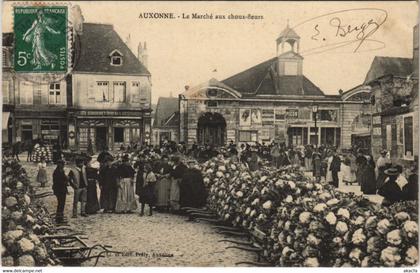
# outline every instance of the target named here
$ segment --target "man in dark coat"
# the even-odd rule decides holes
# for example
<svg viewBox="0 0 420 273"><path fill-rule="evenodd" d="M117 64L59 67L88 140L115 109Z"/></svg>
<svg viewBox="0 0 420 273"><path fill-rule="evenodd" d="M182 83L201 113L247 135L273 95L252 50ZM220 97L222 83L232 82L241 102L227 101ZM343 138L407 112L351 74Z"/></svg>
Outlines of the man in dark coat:
<svg viewBox="0 0 420 273"><path fill-rule="evenodd" d="M53 184L52 186L53 192L57 199L56 219L56 223L62 223L64 220L64 210L65 206L66 196L68 192L67 188L68 182L68 178L65 173L64 170L64 166L65 164L63 160L58 160L57 162L57 166L53 173Z"/></svg>
<svg viewBox="0 0 420 273"><path fill-rule="evenodd" d="M198 166L195 165L195 161L189 161L189 168L185 170L185 171L180 184L180 207L191 207L198 208L202 207L206 204L207 192L204 183L202 174Z"/></svg>
<svg viewBox="0 0 420 273"><path fill-rule="evenodd" d="M172 171L170 175L171 179L170 198L170 206L173 212L174 211L178 211L180 206L179 201L180 203L180 184L185 172L188 168L182 163L180 158L175 156L172 159L174 166Z"/></svg>
<svg viewBox="0 0 420 273"><path fill-rule="evenodd" d="M100 205L104 212L114 212L117 198L117 171L116 167L112 165L113 158L110 156L104 156L103 161L103 165L100 169L99 174L99 183L101 191L100 198Z"/></svg>
<svg viewBox="0 0 420 273"><path fill-rule="evenodd" d="M385 173L388 177L389 178L385 180L385 182L382 186L378 191L378 194L384 197L382 204L384 206L390 206L396 202L402 201L404 197L403 193L400 187L396 182L397 179L400 173L399 172L397 168L393 167L390 168L386 170L385 169Z"/></svg>
<svg viewBox="0 0 420 273"><path fill-rule="evenodd" d="M340 172L341 168L341 160L339 156L337 154L335 150L333 153L333 158L331 163L330 170L332 174L332 180L333 178L332 185L337 188L338 188L339 184L338 172Z"/></svg>
<svg viewBox="0 0 420 273"><path fill-rule="evenodd" d="M409 168L407 168L406 173L406 175L408 182L403 188L403 190L404 200L408 200L409 201L414 200L418 200L418 183L419 183L417 171L417 165L415 164Z"/></svg>

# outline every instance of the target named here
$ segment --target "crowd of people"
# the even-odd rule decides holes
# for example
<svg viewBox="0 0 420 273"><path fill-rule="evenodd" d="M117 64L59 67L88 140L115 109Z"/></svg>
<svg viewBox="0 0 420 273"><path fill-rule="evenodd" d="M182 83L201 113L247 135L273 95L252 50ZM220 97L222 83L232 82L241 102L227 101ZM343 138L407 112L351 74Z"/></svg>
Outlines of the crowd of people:
<svg viewBox="0 0 420 273"><path fill-rule="evenodd" d="M384 197L383 205L388 205L400 200L417 200L418 184L417 166L416 162L405 168L400 165L392 164L387 151L382 151L380 156L376 161L373 156L360 149L339 151L334 147L322 145L318 147L307 145L303 147L288 147L283 143L269 143L237 144L231 141L224 147L215 147L211 145L200 146L195 143L189 148L183 143L176 143L172 141L165 141L159 146L134 143L121 147L116 158L105 148L97 157L100 166L92 166L93 151L89 148L87 153L76 158L76 165L66 174L64 170L65 164L60 153L54 155L54 161L57 165L53 175L53 190L57 198L57 222L62 221L68 185L74 189L73 208L73 217L77 217L79 209L82 217L102 211L106 213L128 213L136 211L140 206L140 215L144 215L146 205L151 216L154 210L178 213L182 207L201 207L205 205L207 194L200 169L199 164L221 154L226 158L231 157L245 165L252 171L257 171L263 164L278 168L291 165L306 172L311 172L314 178L337 187L341 184L359 185L363 194L378 194ZM38 164L37 181L43 186L47 184L46 163L44 158ZM28 150L28 162L31 157ZM34 145L42 145L41 141ZM100 189L99 198L97 185Z"/></svg>
<svg viewBox="0 0 420 273"><path fill-rule="evenodd" d="M148 209L148 215L152 217L154 208L161 212L181 213L181 207L190 207L199 208L205 205L207 197L207 193L199 166L196 160L188 160L186 165L181 158L182 155L158 154L148 147L140 149L121 152L115 157L105 149L98 155L97 160L100 164L99 168L93 168L92 163L92 157L87 154L76 158L76 165L66 175L65 168L65 162L61 159L57 161L57 166L53 173L53 191L57 198L56 222L63 222L65 202L68 192L68 186L72 187L74 191L72 217L77 218L79 214L84 217L101 211L105 213L134 213L140 206L140 217L145 214L146 204ZM100 189L99 198L97 185Z"/></svg>

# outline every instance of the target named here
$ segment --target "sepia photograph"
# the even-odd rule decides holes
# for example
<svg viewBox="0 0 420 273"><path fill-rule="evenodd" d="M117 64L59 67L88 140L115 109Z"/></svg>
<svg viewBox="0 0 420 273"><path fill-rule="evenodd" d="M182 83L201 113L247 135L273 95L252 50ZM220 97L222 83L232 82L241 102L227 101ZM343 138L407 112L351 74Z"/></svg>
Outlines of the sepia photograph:
<svg viewBox="0 0 420 273"><path fill-rule="evenodd" d="M416 273L419 261L418 242L419 68L418 1L410 1L103 1L2 1L2 77L1 264L3 272L19 272L26 267L57 270L61 267L118 267L122 270L129 267L294 268L300 267L345 268L399 268L399 272Z"/></svg>

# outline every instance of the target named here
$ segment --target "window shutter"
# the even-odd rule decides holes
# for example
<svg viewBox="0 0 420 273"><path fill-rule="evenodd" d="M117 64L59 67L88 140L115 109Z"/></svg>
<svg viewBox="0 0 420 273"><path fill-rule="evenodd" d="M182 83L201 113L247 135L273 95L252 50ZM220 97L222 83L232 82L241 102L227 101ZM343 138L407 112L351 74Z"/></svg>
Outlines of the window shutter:
<svg viewBox="0 0 420 273"><path fill-rule="evenodd" d="M39 84L35 86L36 91L40 94L41 104L48 104L49 96L49 84L45 85L39 85Z"/></svg>
<svg viewBox="0 0 420 273"><path fill-rule="evenodd" d="M88 82L88 98L89 100L93 99L94 101L95 97L95 82L93 80L89 79Z"/></svg>

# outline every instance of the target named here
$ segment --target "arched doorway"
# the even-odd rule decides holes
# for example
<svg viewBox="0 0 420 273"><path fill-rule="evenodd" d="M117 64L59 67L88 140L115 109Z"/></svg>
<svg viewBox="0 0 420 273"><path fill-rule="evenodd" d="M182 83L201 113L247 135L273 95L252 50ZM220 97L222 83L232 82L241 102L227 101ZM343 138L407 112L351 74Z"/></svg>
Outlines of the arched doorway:
<svg viewBox="0 0 420 273"><path fill-rule="evenodd" d="M225 144L226 126L226 122L224 118L221 114L217 113L213 113L207 112L200 116L198 120L197 136L197 140L198 144L203 145L209 144L216 146L222 146Z"/></svg>

